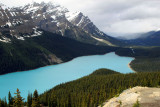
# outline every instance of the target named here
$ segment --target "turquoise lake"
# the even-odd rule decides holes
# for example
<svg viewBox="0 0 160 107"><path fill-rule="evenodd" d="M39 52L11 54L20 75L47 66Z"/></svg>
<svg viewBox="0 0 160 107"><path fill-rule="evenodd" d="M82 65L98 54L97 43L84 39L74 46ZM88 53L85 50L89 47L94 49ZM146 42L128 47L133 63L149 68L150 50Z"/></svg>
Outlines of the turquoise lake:
<svg viewBox="0 0 160 107"><path fill-rule="evenodd" d="M61 64L48 66L40 68L33 70L21 72L12 73L0 76L0 98L3 98L8 96L8 94L9 90L12 94L13 97L15 95L13 94L16 90L18 88L20 89L22 97L26 98L28 94L28 92L32 92L32 94L36 88L40 94L47 90L52 88L57 85L61 83L63 83L80 78L84 76L86 76L90 74L94 71L100 68L106 68L111 69L117 71L121 73L129 73L133 72L128 66L128 64L135 58L127 57L121 57L112 52L104 55L100 55L86 56L76 58L71 61L64 63Z"/></svg>

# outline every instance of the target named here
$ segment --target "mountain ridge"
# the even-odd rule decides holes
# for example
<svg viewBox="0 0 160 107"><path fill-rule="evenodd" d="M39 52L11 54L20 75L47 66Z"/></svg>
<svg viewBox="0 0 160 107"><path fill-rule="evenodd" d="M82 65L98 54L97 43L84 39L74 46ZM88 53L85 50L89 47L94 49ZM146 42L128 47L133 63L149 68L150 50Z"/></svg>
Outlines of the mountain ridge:
<svg viewBox="0 0 160 107"><path fill-rule="evenodd" d="M142 34L141 35L139 38L128 40L121 40L124 41L126 43L130 45L141 46L160 46L160 31L156 30L158 31L153 31Z"/></svg>
<svg viewBox="0 0 160 107"><path fill-rule="evenodd" d="M34 34L34 29L37 28L54 33L60 34L60 35L71 38L77 40L81 42L99 45L109 45L114 46L119 45L122 43L120 41L114 38L107 35L98 29L90 19L82 13L81 12L77 13L72 13L67 9L66 8L59 5L51 2L47 3L43 2L39 3L33 2L35 3L28 4L24 6L19 7L7 8L3 9L2 5L0 11L0 14L1 18L0 19L0 23L1 41L4 40L8 43L10 39L9 35L18 38L22 38L27 35L27 37L28 37Z"/></svg>

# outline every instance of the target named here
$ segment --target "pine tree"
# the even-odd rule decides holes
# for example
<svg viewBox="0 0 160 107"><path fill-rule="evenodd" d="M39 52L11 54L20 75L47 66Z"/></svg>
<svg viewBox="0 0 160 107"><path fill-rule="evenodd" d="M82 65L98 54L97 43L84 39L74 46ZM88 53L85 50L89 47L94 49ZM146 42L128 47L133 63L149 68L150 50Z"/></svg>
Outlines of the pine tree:
<svg viewBox="0 0 160 107"><path fill-rule="evenodd" d="M0 98L0 107L2 106L2 102Z"/></svg>
<svg viewBox="0 0 160 107"><path fill-rule="evenodd" d="M29 93L27 99L27 107L31 107L32 103L32 94Z"/></svg>
<svg viewBox="0 0 160 107"><path fill-rule="evenodd" d="M52 91L50 99L51 99L52 105L53 107L57 106L57 98L54 91Z"/></svg>
<svg viewBox="0 0 160 107"><path fill-rule="evenodd" d="M5 96L4 103L4 107L7 107L7 105L8 107L6 98Z"/></svg>
<svg viewBox="0 0 160 107"><path fill-rule="evenodd" d="M0 107L5 107L4 101L1 99L0 100Z"/></svg>
<svg viewBox="0 0 160 107"><path fill-rule="evenodd" d="M23 107L23 100L25 100L21 97L19 89L17 87L17 93L13 93L16 94L14 98L13 107Z"/></svg>
<svg viewBox="0 0 160 107"><path fill-rule="evenodd" d="M7 102L5 97L4 99L0 99L0 107L7 107Z"/></svg>
<svg viewBox="0 0 160 107"><path fill-rule="evenodd" d="M71 95L69 93L68 98L68 107L71 107L72 105L71 99Z"/></svg>
<svg viewBox="0 0 160 107"><path fill-rule="evenodd" d="M40 104L38 94L37 90L35 90L33 96L32 103L32 107L40 107Z"/></svg>
<svg viewBox="0 0 160 107"><path fill-rule="evenodd" d="M9 107L11 107L13 104L13 99L9 90L8 97L8 103Z"/></svg>

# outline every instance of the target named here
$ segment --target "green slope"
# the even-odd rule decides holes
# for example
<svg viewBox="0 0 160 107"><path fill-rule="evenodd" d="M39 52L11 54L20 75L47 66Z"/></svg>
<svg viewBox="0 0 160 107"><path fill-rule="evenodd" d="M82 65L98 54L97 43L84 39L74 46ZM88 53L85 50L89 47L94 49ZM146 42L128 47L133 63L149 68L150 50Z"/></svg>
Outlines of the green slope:
<svg viewBox="0 0 160 107"><path fill-rule="evenodd" d="M44 31L43 35L31 38L25 38L25 40L24 41L15 39L13 38L11 43L4 43L0 42L0 60L1 58L0 65L0 74L10 73L11 72L22 71L36 68L48 65L59 63L61 61L57 61L58 58L64 62L68 61L76 57L85 55L100 54L104 54L115 50L118 48L113 47L101 46L97 46L83 43L76 41L72 39L66 38L59 35L47 32ZM57 58L57 59L55 58L56 56Z"/></svg>
<svg viewBox="0 0 160 107"><path fill-rule="evenodd" d="M50 105L50 107L96 107L101 104L108 99L118 95L120 93L124 90L130 88L130 87L141 86L156 87L160 85L160 73L158 72L146 73L142 73L120 74L113 71L105 69L101 69L94 72L94 73L90 75L74 81L59 85L41 95L40 98L40 102L45 105Z"/></svg>
<svg viewBox="0 0 160 107"><path fill-rule="evenodd" d="M116 51L116 55L117 54L121 56L126 56L135 57L135 60L131 62L131 66L135 71L140 72L151 72L160 71L160 47L134 47L133 49L135 53L133 53L133 51L129 48L121 48Z"/></svg>

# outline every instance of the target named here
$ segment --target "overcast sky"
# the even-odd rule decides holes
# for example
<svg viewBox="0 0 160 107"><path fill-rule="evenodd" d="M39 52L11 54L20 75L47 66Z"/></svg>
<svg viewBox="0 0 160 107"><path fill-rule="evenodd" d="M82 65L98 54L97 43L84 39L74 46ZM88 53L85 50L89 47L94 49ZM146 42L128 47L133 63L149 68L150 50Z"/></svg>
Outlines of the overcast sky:
<svg viewBox="0 0 160 107"><path fill-rule="evenodd" d="M135 33L139 33L151 31L160 28L160 0L52 0L53 1L58 3L72 11L81 11L91 19L99 29L108 34L114 36L118 36L127 35ZM40 2L44 0L0 0L0 2L9 6L13 6L22 5L33 1ZM45 2L50 1L52 1L50 0L45 0Z"/></svg>

